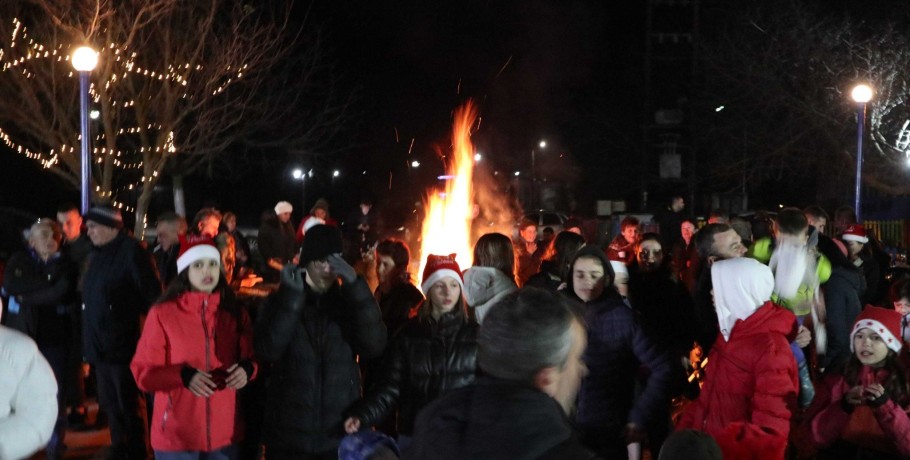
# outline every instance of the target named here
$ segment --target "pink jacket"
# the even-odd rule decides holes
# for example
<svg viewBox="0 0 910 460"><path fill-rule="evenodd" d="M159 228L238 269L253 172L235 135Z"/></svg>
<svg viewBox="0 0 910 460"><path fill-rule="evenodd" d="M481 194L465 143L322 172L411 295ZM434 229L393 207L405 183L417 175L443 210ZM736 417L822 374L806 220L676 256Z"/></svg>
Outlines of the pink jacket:
<svg viewBox="0 0 910 460"><path fill-rule="evenodd" d="M811 422L811 433L812 441L818 445L827 445L839 438L850 420L851 415L844 411L841 404L846 393L850 390L850 386L842 375L834 375L824 380L829 397L817 403L823 407L813 418ZM871 409L878 426L874 427L869 427L868 432L881 434L869 440L869 445L880 445L883 452L897 452L904 457L910 456L910 419L905 409L890 399L883 406ZM883 370L875 374L875 380L880 383L887 377ZM821 391L819 396L825 394Z"/></svg>
<svg viewBox="0 0 910 460"><path fill-rule="evenodd" d="M677 429L690 428L706 432L715 438L722 450L724 459L783 459L789 433L791 413L796 401L798 382L796 362L790 349L788 337L795 333L795 318L793 314L769 301L744 320L735 322L729 342L719 335L708 357L706 380L699 397L687 407L677 425Z"/></svg>
<svg viewBox="0 0 910 460"><path fill-rule="evenodd" d="M253 359L252 330L249 317L245 311L237 315L219 309L220 293L187 292L175 300L155 305L149 312L131 367L139 389L156 394L151 429L151 444L154 450L169 451L195 451L210 452L238 442L242 439L242 419L237 410L237 395L235 390L224 389L207 398L194 396L184 385L180 372L186 366L206 371Z"/></svg>

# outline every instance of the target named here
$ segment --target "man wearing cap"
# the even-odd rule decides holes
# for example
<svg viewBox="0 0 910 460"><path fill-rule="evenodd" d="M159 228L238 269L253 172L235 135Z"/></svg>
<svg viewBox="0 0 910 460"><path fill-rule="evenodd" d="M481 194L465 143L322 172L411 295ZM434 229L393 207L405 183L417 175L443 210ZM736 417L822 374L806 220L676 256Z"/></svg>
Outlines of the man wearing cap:
<svg viewBox="0 0 910 460"><path fill-rule="evenodd" d="M261 312L256 325L254 344L257 358L273 364L263 428L267 459L335 459L343 432L342 413L360 397L361 387L357 359L369 359L381 355L386 343L386 328L381 319L381 313L366 283L341 256L342 238L338 228L326 225L316 225L307 231L299 267L288 265L283 268L278 292L271 297Z"/></svg>
<svg viewBox="0 0 910 460"><path fill-rule="evenodd" d="M274 208L275 216L265 219L260 226L258 237L258 249L265 263L263 276L266 282L279 282L281 268L285 265L292 262L296 263L297 246L294 228L290 221L293 206L288 201L279 201Z"/></svg>
<svg viewBox="0 0 910 460"><path fill-rule="evenodd" d="M88 261L83 287L83 340L85 360L96 368L99 404L108 417L110 427L113 458L144 459L146 455L145 426L141 416L140 395L129 367L136 348L140 331L140 318L161 293L161 287L155 267L150 256L137 241L123 232L123 220L119 211L109 206L95 206L84 215L88 235L94 247Z"/></svg>

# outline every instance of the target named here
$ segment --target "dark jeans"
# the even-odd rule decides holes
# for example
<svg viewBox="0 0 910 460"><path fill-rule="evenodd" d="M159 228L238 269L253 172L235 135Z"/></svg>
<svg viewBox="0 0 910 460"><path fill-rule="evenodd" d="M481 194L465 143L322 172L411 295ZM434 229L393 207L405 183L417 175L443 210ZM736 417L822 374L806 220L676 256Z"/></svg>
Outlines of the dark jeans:
<svg viewBox="0 0 910 460"><path fill-rule="evenodd" d="M107 414L111 437L112 453L114 459L147 459L146 426L143 418L145 410L145 401L138 389L128 365L120 364L95 363L98 390L99 406Z"/></svg>

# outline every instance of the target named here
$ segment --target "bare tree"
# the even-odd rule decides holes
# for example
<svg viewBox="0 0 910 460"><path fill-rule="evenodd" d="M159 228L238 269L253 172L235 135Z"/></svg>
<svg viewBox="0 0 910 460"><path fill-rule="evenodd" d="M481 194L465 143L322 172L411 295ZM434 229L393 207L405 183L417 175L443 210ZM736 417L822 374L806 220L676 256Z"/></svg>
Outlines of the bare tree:
<svg viewBox="0 0 910 460"><path fill-rule="evenodd" d="M305 33L301 24L293 24L290 8L271 9L263 2L156 0L33 0L22 2L4 2L0 7L0 34L7 42L0 44L0 124L6 143L42 163L45 168L77 187L79 182L79 124L77 78L68 60L72 50L87 43L100 52L98 67L92 73L91 97L93 107L100 111L94 138L93 169L96 200L109 200L122 209L135 210L137 235L141 233L154 187L165 173L180 175L211 166L229 149L277 147L289 151L319 152L344 123L349 96L339 96L318 33ZM135 188L141 190L134 205L119 197Z"/></svg>
<svg viewBox="0 0 910 460"><path fill-rule="evenodd" d="M724 110L703 124L704 143L714 150L715 156L709 157L715 177L767 183L777 180L813 180L821 177L817 192L818 199L842 201L852 194L856 148L856 105L849 97L854 85L865 81L875 89L875 98L868 104L867 143L863 174L865 184L883 192L895 194L910 192L905 165L907 153L896 143L903 124L910 116L906 102L910 92L910 35L898 22L906 17L897 13L891 22L864 23L850 18L826 16L802 2L769 2L758 2L744 11L719 11L725 25L715 36L709 35L704 49L705 73L702 97L698 98L705 113L723 104Z"/></svg>

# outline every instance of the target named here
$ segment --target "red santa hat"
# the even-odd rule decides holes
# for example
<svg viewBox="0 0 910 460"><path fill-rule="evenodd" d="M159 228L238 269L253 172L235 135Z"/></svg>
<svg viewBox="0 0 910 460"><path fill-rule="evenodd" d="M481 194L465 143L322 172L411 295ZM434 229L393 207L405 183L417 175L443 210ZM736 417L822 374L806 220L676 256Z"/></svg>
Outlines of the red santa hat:
<svg viewBox="0 0 910 460"><path fill-rule="evenodd" d="M844 241L854 241L865 244L869 242L864 226L861 224L852 224L846 228L844 232L841 237Z"/></svg>
<svg viewBox="0 0 910 460"><path fill-rule="evenodd" d="M195 261L206 258L218 260L220 266L221 259L221 255L214 242L211 238L205 236L188 235L190 236L180 236L180 248L177 263L177 272L180 273Z"/></svg>
<svg viewBox="0 0 910 460"><path fill-rule="evenodd" d="M464 289L463 280L460 268L455 260L456 254L451 254L447 256L441 255L431 255L427 256L427 263L424 270L421 286L424 295L428 295L430 288L438 281L446 277L452 277L458 282L463 292Z"/></svg>
<svg viewBox="0 0 910 460"><path fill-rule="evenodd" d="M867 328L872 330L882 338L887 347L895 352L899 352L902 346L901 329L901 323L902 317L900 313L894 310L876 307L867 305L862 312L858 315L851 334L850 346L851 352L854 351L853 337L861 329Z"/></svg>

